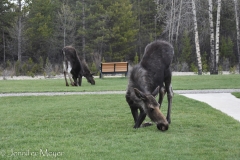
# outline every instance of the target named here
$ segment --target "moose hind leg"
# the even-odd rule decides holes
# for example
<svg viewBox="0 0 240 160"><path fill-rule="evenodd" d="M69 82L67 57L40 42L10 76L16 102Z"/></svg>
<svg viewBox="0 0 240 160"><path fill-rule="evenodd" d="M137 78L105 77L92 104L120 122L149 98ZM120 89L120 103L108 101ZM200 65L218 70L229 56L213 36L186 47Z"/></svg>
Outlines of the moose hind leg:
<svg viewBox="0 0 240 160"><path fill-rule="evenodd" d="M163 99L165 95L166 91L165 87L164 86L160 88L159 91L159 101L158 101L160 105L159 109L160 107L161 109Z"/></svg>
<svg viewBox="0 0 240 160"><path fill-rule="evenodd" d="M72 78L70 73L71 73L72 68L71 65L69 61L67 61L67 73L72 86L75 86Z"/></svg>
<svg viewBox="0 0 240 160"><path fill-rule="evenodd" d="M69 86L66 76L67 72L67 65L64 61L63 64L63 71L65 80L66 86Z"/></svg>

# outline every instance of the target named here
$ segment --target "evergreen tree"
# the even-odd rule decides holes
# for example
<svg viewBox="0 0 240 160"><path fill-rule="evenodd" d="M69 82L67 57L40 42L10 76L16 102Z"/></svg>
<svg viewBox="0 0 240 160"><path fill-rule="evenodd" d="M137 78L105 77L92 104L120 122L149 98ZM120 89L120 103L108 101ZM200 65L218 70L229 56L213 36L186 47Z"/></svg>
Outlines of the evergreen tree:
<svg viewBox="0 0 240 160"><path fill-rule="evenodd" d="M6 59L6 53L7 55L6 49L6 45L7 39L11 38L10 37L8 32L8 28L12 27L11 26L12 20L14 20L14 13L13 13L11 8L14 6L10 1L11 0L1 0L0 3L0 35L0 59L2 59L5 65Z"/></svg>
<svg viewBox="0 0 240 160"><path fill-rule="evenodd" d="M34 0L30 5L29 17L26 32L29 38L28 41L29 39L28 45L29 43L28 49L30 56L34 58L36 61L41 55L44 59L49 56L50 40L53 34L53 14L52 16L53 10L53 5L51 0Z"/></svg>
<svg viewBox="0 0 240 160"><path fill-rule="evenodd" d="M183 48L180 59L179 59L181 63L185 62L189 65L187 66L190 66L192 62L191 56L192 50L192 48L189 36L186 30L184 33L184 34L182 42L183 42Z"/></svg>
<svg viewBox="0 0 240 160"><path fill-rule="evenodd" d="M134 43L136 40L137 29L133 28L136 24L136 19L133 15L132 9L132 5L130 4L129 0L116 0L109 6L108 11L109 18L108 25L110 32L110 39L109 43L112 49L112 53L113 55L112 57L113 61L122 61L130 58L128 57L130 56L134 56L134 51L135 47Z"/></svg>

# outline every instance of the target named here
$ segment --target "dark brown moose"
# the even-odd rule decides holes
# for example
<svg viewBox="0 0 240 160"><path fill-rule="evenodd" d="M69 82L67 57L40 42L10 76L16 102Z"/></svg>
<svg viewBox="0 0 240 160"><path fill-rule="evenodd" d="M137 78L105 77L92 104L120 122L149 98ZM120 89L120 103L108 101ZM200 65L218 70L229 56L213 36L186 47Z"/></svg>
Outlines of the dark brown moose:
<svg viewBox="0 0 240 160"><path fill-rule="evenodd" d="M75 49L71 46L67 46L62 49L63 59L63 68L66 85L67 86L69 86L66 76L67 73L72 86L81 86L82 80L82 76L84 76L87 80L87 81L93 85L95 85L95 83L93 75L95 73L91 73L86 64L85 61L79 59L79 58ZM71 77L72 74L72 79Z"/></svg>
<svg viewBox="0 0 240 160"><path fill-rule="evenodd" d="M172 75L170 67L174 54L174 50L171 44L167 42L158 40L146 45L145 52L139 64L135 65L132 70L129 77L129 81L126 94L126 100L130 107L133 118L135 123L134 128L139 128L141 125L144 126L152 125L152 123L142 123L147 115L156 124L158 129L162 131L168 130L169 125L171 122L171 110L173 93L171 83L171 79ZM166 119L160 110L163 98L167 91L168 105L168 109ZM159 92L159 98L158 103L155 98L158 94ZM138 110L141 110L139 115Z"/></svg>

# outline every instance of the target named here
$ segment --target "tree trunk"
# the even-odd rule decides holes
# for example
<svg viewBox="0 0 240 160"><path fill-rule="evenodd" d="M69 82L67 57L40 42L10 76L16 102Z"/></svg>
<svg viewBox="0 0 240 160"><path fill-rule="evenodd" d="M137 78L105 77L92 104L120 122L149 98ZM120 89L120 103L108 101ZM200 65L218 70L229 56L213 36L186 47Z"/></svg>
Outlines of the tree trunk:
<svg viewBox="0 0 240 160"><path fill-rule="evenodd" d="M238 8L238 0L234 0L235 6L235 10L236 24L237 38L237 51L238 59L238 63L239 75L240 73L240 38L239 23Z"/></svg>
<svg viewBox="0 0 240 160"><path fill-rule="evenodd" d="M174 0L172 0L171 12L169 26L170 24L169 29L169 41L171 44L172 40L172 36L171 38L172 34L171 31L172 33L173 21L173 7L174 9L173 5L174 7L173 3L174 5Z"/></svg>
<svg viewBox="0 0 240 160"><path fill-rule="evenodd" d="M82 7L83 5L82 11L82 15L83 21L82 19L83 31L84 33L82 37L82 46L83 58L85 61L85 0L82 0Z"/></svg>
<svg viewBox="0 0 240 160"><path fill-rule="evenodd" d="M4 31L2 31L2 34L3 38L2 36L3 40L3 52L4 60L3 58L4 62L3 60L4 64L4 68L5 67L6 57L5 53L6 55L5 50L5 38Z"/></svg>
<svg viewBox="0 0 240 160"><path fill-rule="evenodd" d="M201 59L200 48L199 44L198 31L197 20L196 13L195 0L192 0L192 7L193 15L194 25L195 39L196 55L197 55L198 71L198 75L202 75L202 64Z"/></svg>
<svg viewBox="0 0 240 160"><path fill-rule="evenodd" d="M180 9L179 14L177 27L176 36L176 43L175 44L179 43L178 42L178 37L180 25L182 12L182 0L180 2Z"/></svg>
<svg viewBox="0 0 240 160"><path fill-rule="evenodd" d="M21 49L22 43L22 37L21 39L22 33L22 18L21 11L22 9L21 0L18 0L18 8L19 6L18 10L19 8L18 15L18 31L17 36L18 46L17 44L18 48L18 52L17 50L18 54L18 61L21 62L21 57L22 47Z"/></svg>
<svg viewBox="0 0 240 160"><path fill-rule="evenodd" d="M213 19L213 15L212 10L213 12L213 7L212 0L207 1L209 2L209 16L210 32L210 45L211 49L210 56L210 60L209 65L210 63L209 67L210 65L210 74L214 74L215 72L214 73L215 63L214 48L215 41L214 38L214 32Z"/></svg>
<svg viewBox="0 0 240 160"><path fill-rule="evenodd" d="M216 57L215 70L215 74L218 74L218 70L219 56L219 42L220 30L219 32L220 28L220 18L221 14L220 16L221 6L221 0L218 0L217 14L216 29L216 33L215 44L216 42L215 47Z"/></svg>

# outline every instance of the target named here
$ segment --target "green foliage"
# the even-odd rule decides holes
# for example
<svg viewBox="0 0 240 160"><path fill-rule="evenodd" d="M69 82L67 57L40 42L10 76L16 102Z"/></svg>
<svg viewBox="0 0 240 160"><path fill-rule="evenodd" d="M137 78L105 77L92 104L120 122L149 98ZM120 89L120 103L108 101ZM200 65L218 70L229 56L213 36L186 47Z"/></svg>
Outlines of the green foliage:
<svg viewBox="0 0 240 160"><path fill-rule="evenodd" d="M232 74L236 74L236 66L232 66L234 67L230 67L230 71L228 71Z"/></svg>
<svg viewBox="0 0 240 160"><path fill-rule="evenodd" d="M138 64L139 62L139 58L137 52L136 53L134 59L134 64Z"/></svg>
<svg viewBox="0 0 240 160"><path fill-rule="evenodd" d="M11 60L7 60L6 64L6 68L10 69L12 66L11 62L9 61Z"/></svg>
<svg viewBox="0 0 240 160"><path fill-rule="evenodd" d="M44 70L44 61L42 57L40 56L38 64L37 68L38 66L38 69L37 69L40 74L42 74Z"/></svg>
<svg viewBox="0 0 240 160"><path fill-rule="evenodd" d="M233 47L234 45L230 37L224 38L226 37L222 37L221 39L220 52L220 56L227 58L229 58L233 56Z"/></svg>
<svg viewBox="0 0 240 160"><path fill-rule="evenodd" d="M44 75L49 78L50 77L54 75L54 73L51 62L50 61L48 57L46 60L46 61L44 69Z"/></svg>
<svg viewBox="0 0 240 160"><path fill-rule="evenodd" d="M190 70L195 73L198 73L198 69L196 65L193 63L191 63L191 65Z"/></svg>
<svg viewBox="0 0 240 160"><path fill-rule="evenodd" d="M94 62L93 62L90 67L91 74L92 73L97 73L98 71L96 66Z"/></svg>
<svg viewBox="0 0 240 160"><path fill-rule="evenodd" d="M91 41L92 43L87 43L85 47L87 52L91 52L95 50L100 53L102 53L106 60L107 61L118 61L125 60L129 53L134 52L136 36L137 35L136 22L136 18L132 11L132 5L129 0L104 1L104 3L98 0L94 1L85 1L85 23L89 25L85 28L81 25L78 31L79 36L84 36L87 42ZM81 0L77 2L78 8L77 13L82 14L82 9L83 5ZM82 24L82 18L79 22Z"/></svg>
<svg viewBox="0 0 240 160"><path fill-rule="evenodd" d="M201 58L203 59L201 59L202 61L202 70L205 75L209 70L207 59L207 54L205 51Z"/></svg>
<svg viewBox="0 0 240 160"><path fill-rule="evenodd" d="M222 75L223 73L223 69L221 65L218 67L218 73Z"/></svg>
<svg viewBox="0 0 240 160"><path fill-rule="evenodd" d="M225 38L225 37L222 36L220 46L220 58L223 62L225 60L223 59L228 59L230 63L230 66L233 67L234 67L236 61L236 57L233 51L234 44L233 43L233 42L230 37Z"/></svg>
<svg viewBox="0 0 240 160"><path fill-rule="evenodd" d="M184 32L183 41L183 48L182 53L179 60L181 61L179 62L186 62L190 67L190 65L192 66L191 62L192 63L191 57L192 49L192 48L189 36L187 31Z"/></svg>
<svg viewBox="0 0 240 160"><path fill-rule="evenodd" d="M29 39L29 43L27 47L28 51L31 52L33 57L35 57L39 58L40 56L45 57L47 57L47 55L49 47L50 39L53 35L53 14L52 16L53 8L53 2L50 0L34 0L30 5L30 10L28 20L28 25L26 31L26 35L27 35Z"/></svg>
<svg viewBox="0 0 240 160"><path fill-rule="evenodd" d="M106 62L103 56L102 61L103 63Z"/></svg>
<svg viewBox="0 0 240 160"><path fill-rule="evenodd" d="M135 38L137 33L137 29L134 28L134 27L136 23L136 19L131 11L132 7L129 0L115 0L108 8L107 14L108 13L110 17L110 21L108 23L109 28L110 32L110 44L112 48L113 58L112 56L113 61L121 61L121 59L125 59L126 56L133 51L134 47Z"/></svg>
<svg viewBox="0 0 240 160"><path fill-rule="evenodd" d="M15 64L15 74L16 76L20 76L20 69L21 71L20 61L17 61Z"/></svg>

